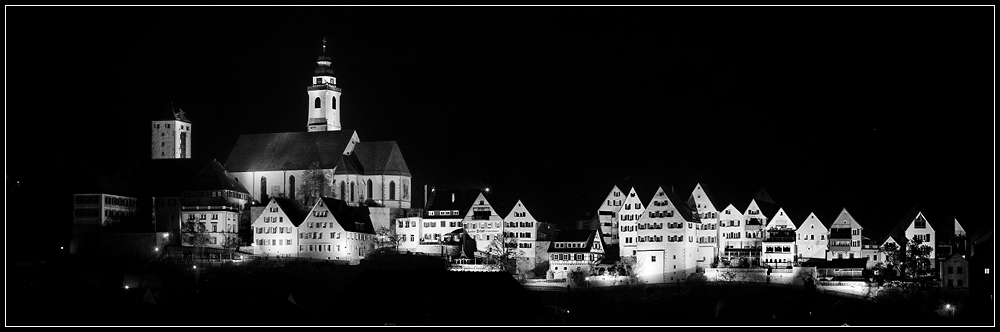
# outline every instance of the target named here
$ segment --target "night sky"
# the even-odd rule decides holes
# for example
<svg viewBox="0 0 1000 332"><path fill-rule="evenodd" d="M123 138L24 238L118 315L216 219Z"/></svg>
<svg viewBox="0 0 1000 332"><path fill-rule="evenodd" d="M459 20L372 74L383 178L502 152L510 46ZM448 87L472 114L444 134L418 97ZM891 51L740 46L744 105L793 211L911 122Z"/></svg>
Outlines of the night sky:
<svg viewBox="0 0 1000 332"><path fill-rule="evenodd" d="M935 207L941 213L956 213L964 223L992 224L992 218L973 219L974 215L995 216L994 7L437 7L6 7L6 174L60 191L68 177L119 169L126 161L149 158L149 120L168 102L181 107L193 123L193 156L224 161L240 134L306 131L307 93L323 36L330 41L345 128L357 130L362 141L394 140L399 144L413 177L416 197L424 184L441 188L488 186L502 204L520 198L540 221L561 222L597 208L614 184L626 182L677 188L685 199L697 182L710 183L716 191L746 192L763 185L781 203L808 210L837 210L845 206L900 219L913 202Z"/></svg>

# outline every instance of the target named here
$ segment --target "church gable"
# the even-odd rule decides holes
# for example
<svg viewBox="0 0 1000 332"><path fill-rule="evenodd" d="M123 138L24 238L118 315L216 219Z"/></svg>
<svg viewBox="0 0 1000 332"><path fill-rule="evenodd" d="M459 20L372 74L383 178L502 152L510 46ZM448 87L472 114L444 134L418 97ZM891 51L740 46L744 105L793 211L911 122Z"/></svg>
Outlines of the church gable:
<svg viewBox="0 0 1000 332"><path fill-rule="evenodd" d="M393 175L410 176L409 170L397 144L395 141L381 141L379 142L361 142L356 145L354 149L354 153L357 157L363 169L364 175Z"/></svg>

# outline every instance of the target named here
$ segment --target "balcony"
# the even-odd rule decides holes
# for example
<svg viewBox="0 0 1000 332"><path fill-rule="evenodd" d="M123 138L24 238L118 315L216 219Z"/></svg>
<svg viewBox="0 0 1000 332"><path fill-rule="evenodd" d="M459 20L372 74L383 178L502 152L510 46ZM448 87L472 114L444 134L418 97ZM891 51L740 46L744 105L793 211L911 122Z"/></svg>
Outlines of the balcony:
<svg viewBox="0 0 1000 332"><path fill-rule="evenodd" d="M847 251L851 251L851 246L847 245L830 245L828 248L829 251L842 251L846 252Z"/></svg>
<svg viewBox="0 0 1000 332"><path fill-rule="evenodd" d="M332 85L326 84L322 85L314 85L307 87L307 91L324 90L330 90L334 91L341 92L341 88Z"/></svg>
<svg viewBox="0 0 1000 332"><path fill-rule="evenodd" d="M765 242L793 242L795 241L795 237L788 237L772 236L762 241Z"/></svg>

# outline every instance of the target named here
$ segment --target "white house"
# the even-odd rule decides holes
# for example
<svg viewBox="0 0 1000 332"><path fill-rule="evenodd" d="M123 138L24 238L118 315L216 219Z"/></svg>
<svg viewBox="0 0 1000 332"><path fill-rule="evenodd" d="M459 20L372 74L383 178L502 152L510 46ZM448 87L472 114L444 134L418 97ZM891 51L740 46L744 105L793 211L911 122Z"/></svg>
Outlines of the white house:
<svg viewBox="0 0 1000 332"><path fill-rule="evenodd" d="M366 207L360 207L348 206L344 201L324 197L317 201L298 228L299 248L299 257L327 260L336 260L356 263L374 250L374 243L375 233Z"/></svg>
<svg viewBox="0 0 1000 332"><path fill-rule="evenodd" d="M686 203L674 195L659 188L654 195L641 218L637 222L637 244L636 264L637 276L648 283L677 282L684 282L688 275L695 272L696 266L696 255L699 247L695 240L697 234L696 227L700 222L693 215Z"/></svg>
<svg viewBox="0 0 1000 332"><path fill-rule="evenodd" d="M620 241L618 219L618 212L621 208L624 199L622 191L615 185L602 203L597 212L598 219L605 243L610 245L619 244Z"/></svg>
<svg viewBox="0 0 1000 332"><path fill-rule="evenodd" d="M729 260L737 259L740 257L747 257L749 248L744 248L743 240L745 231L744 216L740 209L730 204L721 211L719 217L720 241L720 257L724 257Z"/></svg>
<svg viewBox="0 0 1000 332"><path fill-rule="evenodd" d="M863 228L845 208L844 208L831 223L828 236L829 240L828 247L827 259L845 259L862 258L862 232Z"/></svg>
<svg viewBox="0 0 1000 332"><path fill-rule="evenodd" d="M306 215L307 211L298 201L284 198L271 198L261 214L252 222L251 226L253 233L253 250L255 255L277 257L297 257L299 253L299 239L298 230Z"/></svg>
<svg viewBox="0 0 1000 332"><path fill-rule="evenodd" d="M507 232L507 238L517 238L517 249L524 253L517 265L517 272L520 273L533 269L537 263L536 254L536 246L538 225L538 221L535 219L524 205L519 199L512 209L504 219L504 231Z"/></svg>
<svg viewBox="0 0 1000 332"><path fill-rule="evenodd" d="M810 213L803 222L796 230L796 255L800 261L811 259L826 259L828 241L827 239L828 231L825 225L814 213Z"/></svg>
<svg viewBox="0 0 1000 332"><path fill-rule="evenodd" d="M637 247L637 222L644 212L645 208L633 186L617 211L617 240L613 236L612 241L618 240L619 246L619 256L624 257L636 256Z"/></svg>
<svg viewBox="0 0 1000 332"><path fill-rule="evenodd" d="M765 231L765 238L763 241L764 251L761 258L762 263L768 266L778 268L788 268L792 266L795 261L796 255L796 229L795 225L784 209L779 208L777 212L771 217L766 226Z"/></svg>
<svg viewBox="0 0 1000 332"><path fill-rule="evenodd" d="M484 193L480 192L473 201L463 219L463 226L468 234L476 241L476 245L477 251L485 251L493 240L495 240L503 231L503 219L496 211L489 202Z"/></svg>
<svg viewBox="0 0 1000 332"><path fill-rule="evenodd" d="M719 254L719 211L716 207L715 203L702 183L698 183L694 188L688 200L688 204L701 222L697 224L696 235L696 241L699 247L696 258L696 262L699 267L709 267Z"/></svg>
<svg viewBox="0 0 1000 332"><path fill-rule="evenodd" d="M567 278L569 272L576 271L588 274L593 267L604 258L605 250L605 245L599 229L597 230L563 230L556 233L548 248L550 269L553 279Z"/></svg>

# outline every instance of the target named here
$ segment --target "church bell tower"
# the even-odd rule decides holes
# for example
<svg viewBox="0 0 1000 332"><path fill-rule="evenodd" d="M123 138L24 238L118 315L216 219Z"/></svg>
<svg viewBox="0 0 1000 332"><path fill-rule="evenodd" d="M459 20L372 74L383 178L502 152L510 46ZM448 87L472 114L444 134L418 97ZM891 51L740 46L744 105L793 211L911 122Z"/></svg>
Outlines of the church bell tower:
<svg viewBox="0 0 1000 332"><path fill-rule="evenodd" d="M309 99L308 110L308 121L307 126L309 132L318 131L339 131L341 128L339 106L341 93L341 89L336 86L336 78L331 67L331 59L327 52L327 42L324 37L322 47L322 51L317 61L318 66L314 72L312 85L307 88Z"/></svg>

